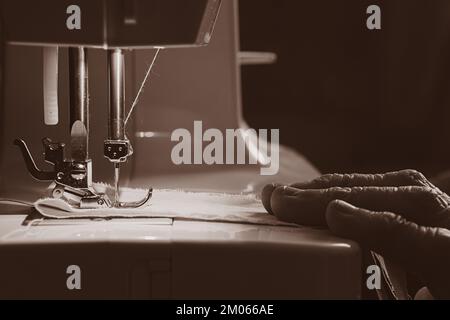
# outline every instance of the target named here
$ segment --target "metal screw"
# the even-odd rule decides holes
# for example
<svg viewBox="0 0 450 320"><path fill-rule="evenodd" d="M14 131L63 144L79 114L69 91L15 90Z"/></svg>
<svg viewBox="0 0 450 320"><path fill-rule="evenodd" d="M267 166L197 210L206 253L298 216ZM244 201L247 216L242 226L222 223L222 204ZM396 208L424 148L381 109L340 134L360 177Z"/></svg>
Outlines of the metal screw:
<svg viewBox="0 0 450 320"><path fill-rule="evenodd" d="M74 165L74 169L79 170L86 170L86 166L82 163L75 163Z"/></svg>
<svg viewBox="0 0 450 320"><path fill-rule="evenodd" d="M86 165L83 163L74 163L71 172L71 177L76 180L78 181L83 180L86 176Z"/></svg>
<svg viewBox="0 0 450 320"><path fill-rule="evenodd" d="M73 173L75 174L71 174L71 177L75 180L79 181L84 179L86 176L86 174L82 173Z"/></svg>
<svg viewBox="0 0 450 320"><path fill-rule="evenodd" d="M61 198L63 195L63 190L59 189L54 189L53 192L53 197L57 199Z"/></svg>

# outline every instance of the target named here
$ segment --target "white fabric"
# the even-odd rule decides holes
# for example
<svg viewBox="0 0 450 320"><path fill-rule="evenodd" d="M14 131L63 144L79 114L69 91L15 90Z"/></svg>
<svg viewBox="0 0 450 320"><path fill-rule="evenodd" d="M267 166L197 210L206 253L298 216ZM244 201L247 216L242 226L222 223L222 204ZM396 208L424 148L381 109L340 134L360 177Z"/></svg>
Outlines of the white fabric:
<svg viewBox="0 0 450 320"><path fill-rule="evenodd" d="M279 221L273 216L268 214L263 207L260 200L254 195L237 195L214 193L195 193L171 190L155 190L149 206L136 209L77 209L72 207L66 202L59 199L47 198L36 201L34 205L37 211L45 217L57 219L82 218L168 218L188 220L226 222L266 225L281 226L295 226L295 225ZM142 198L147 194L145 190L123 188L120 195L121 201L135 201ZM103 188L106 193L110 193L110 187L103 185L96 185L97 190Z"/></svg>

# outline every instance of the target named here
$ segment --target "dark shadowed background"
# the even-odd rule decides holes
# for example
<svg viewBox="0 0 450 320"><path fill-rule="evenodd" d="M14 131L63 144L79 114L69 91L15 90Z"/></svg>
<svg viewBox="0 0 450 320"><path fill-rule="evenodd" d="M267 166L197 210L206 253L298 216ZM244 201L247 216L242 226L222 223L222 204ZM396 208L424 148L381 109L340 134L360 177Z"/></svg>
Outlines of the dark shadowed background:
<svg viewBox="0 0 450 320"><path fill-rule="evenodd" d="M281 142L293 147L305 155L323 172L345 171L383 171L404 168L416 168L430 175L450 168L450 129L447 124L450 117L450 0L400 0L382 1L348 0L344 1L242 0L240 4L241 20L241 42L243 50L259 50L277 52L279 60L277 64L270 66L251 66L243 68L243 91L245 116L250 125L257 128L281 128ZM366 27L366 8L373 3L382 8L382 31L369 31Z"/></svg>

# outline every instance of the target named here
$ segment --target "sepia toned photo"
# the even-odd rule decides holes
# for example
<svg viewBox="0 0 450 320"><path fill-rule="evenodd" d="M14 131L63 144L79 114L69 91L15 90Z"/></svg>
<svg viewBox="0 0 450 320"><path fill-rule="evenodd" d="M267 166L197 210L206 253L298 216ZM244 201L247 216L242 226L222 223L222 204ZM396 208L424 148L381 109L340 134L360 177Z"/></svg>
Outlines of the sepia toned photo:
<svg viewBox="0 0 450 320"><path fill-rule="evenodd" d="M444 300L450 298L450 151L447 141L450 131L450 0L337 1L245 0L1 0L0 13L0 300L129 300L170 301L156 306L168 317L219 318L254 316L277 319L299 300Z"/></svg>

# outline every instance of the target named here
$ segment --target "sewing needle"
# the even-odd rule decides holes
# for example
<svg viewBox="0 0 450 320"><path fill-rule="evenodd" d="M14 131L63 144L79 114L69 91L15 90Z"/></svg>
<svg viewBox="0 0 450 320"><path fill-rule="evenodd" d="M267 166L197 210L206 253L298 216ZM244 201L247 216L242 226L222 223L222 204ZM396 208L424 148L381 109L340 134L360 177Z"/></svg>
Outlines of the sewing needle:
<svg viewBox="0 0 450 320"><path fill-rule="evenodd" d="M120 165L119 163L115 163L114 166L115 171L114 176L114 192L115 190L114 197L114 207L118 207L120 206L119 193L119 187L120 169Z"/></svg>

